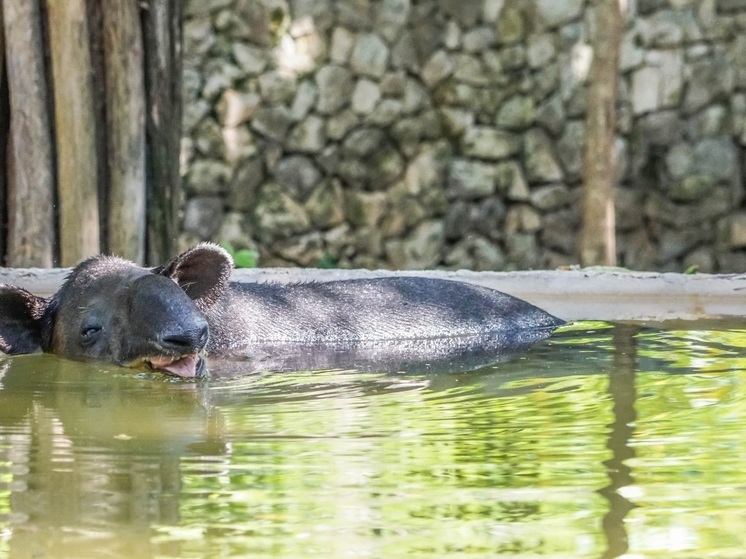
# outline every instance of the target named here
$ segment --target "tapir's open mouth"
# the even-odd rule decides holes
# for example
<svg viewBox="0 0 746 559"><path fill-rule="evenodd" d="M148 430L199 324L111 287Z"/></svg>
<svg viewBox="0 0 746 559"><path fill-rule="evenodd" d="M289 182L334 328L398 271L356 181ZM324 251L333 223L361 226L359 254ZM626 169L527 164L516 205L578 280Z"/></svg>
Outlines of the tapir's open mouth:
<svg viewBox="0 0 746 559"><path fill-rule="evenodd" d="M200 376L204 369L204 358L198 353L182 356L166 356L150 358L145 360L153 369L157 369L182 378L194 378Z"/></svg>

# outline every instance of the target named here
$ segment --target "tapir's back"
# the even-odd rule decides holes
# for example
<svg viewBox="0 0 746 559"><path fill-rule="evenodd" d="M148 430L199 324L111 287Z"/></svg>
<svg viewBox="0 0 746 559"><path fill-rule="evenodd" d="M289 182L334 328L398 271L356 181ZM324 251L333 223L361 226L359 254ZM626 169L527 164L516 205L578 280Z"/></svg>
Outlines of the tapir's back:
<svg viewBox="0 0 746 559"><path fill-rule="evenodd" d="M389 277L287 285L269 284L231 284L231 289L207 314L212 333L211 349L220 349L264 342L342 343L458 336L514 335L527 330L545 330L549 332L564 322L524 301L497 291L460 282L422 277Z"/></svg>

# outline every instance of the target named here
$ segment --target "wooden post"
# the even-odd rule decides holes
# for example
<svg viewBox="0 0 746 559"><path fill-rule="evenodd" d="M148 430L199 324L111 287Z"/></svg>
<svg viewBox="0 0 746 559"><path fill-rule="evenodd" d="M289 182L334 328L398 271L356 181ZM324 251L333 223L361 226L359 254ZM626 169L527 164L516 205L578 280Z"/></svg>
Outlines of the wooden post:
<svg viewBox="0 0 746 559"><path fill-rule="evenodd" d="M104 56L103 22L102 9L99 0L86 0L89 27L93 105L94 116L96 123L96 140L95 144L98 182L99 219L99 229L101 252L109 253L108 232L109 182L109 169L106 124L106 98Z"/></svg>
<svg viewBox="0 0 746 559"><path fill-rule="evenodd" d="M9 105L7 83L5 66L4 28L2 7L0 4L0 267L5 263L7 216L7 162L6 157L9 126Z"/></svg>
<svg viewBox="0 0 746 559"><path fill-rule="evenodd" d="M147 261L152 265L160 264L174 255L178 233L178 216L181 190L180 185L179 161L181 130L181 34L182 0L150 0L145 6L143 11L146 76L148 103L146 128L147 140L147 182L148 202L147 235Z"/></svg>
<svg viewBox="0 0 746 559"><path fill-rule="evenodd" d="M40 9L37 0L2 0L10 107L10 146L8 152L8 212L9 216L7 265L18 267L50 267L53 263L55 221L53 208L54 198L54 178L51 134L48 107L47 86L45 74Z"/></svg>
<svg viewBox="0 0 746 559"><path fill-rule="evenodd" d="M140 263L144 263L145 239L145 101L143 66L143 44L137 0L104 0L101 7L103 31L106 101L106 116L109 178L108 215L108 248L110 252Z"/></svg>
<svg viewBox="0 0 746 559"><path fill-rule="evenodd" d="M585 266L602 264L616 265L614 205L614 146L616 122L616 108L618 73L618 62L622 31L622 17L618 0L596 0L596 36L593 43L593 61L590 73L584 156L584 178L582 228L580 239L580 261Z"/></svg>
<svg viewBox="0 0 746 559"><path fill-rule="evenodd" d="M85 0L47 0L48 22L55 108L58 185L58 204L60 236L60 258L62 266L71 266L83 259L100 252L98 183L96 140L96 127L91 76L91 61L89 45L89 27Z"/></svg>

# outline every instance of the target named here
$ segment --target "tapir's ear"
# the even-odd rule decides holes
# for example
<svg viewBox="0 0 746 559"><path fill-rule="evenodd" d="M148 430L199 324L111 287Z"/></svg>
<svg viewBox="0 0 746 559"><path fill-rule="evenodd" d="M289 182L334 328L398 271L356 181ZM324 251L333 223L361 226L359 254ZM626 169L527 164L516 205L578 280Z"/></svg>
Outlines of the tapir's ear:
<svg viewBox="0 0 746 559"><path fill-rule="evenodd" d="M156 273L169 277L182 287L187 294L203 312L210 307L220 296L228 285L232 267L232 258L225 250L216 245L208 243L201 243L184 252L162 267L152 270Z"/></svg>
<svg viewBox="0 0 746 559"><path fill-rule="evenodd" d="M42 318L48 303L47 299L38 297L23 289L18 287L0 284L0 351L9 354L24 354L40 351L42 347Z"/></svg>

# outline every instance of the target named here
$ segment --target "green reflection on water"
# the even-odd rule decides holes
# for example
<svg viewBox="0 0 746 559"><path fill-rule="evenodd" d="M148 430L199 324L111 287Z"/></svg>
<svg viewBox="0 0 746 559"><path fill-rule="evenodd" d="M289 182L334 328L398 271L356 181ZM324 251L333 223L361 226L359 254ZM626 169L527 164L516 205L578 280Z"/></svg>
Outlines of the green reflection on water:
<svg viewBox="0 0 746 559"><path fill-rule="evenodd" d="M742 467L746 453L742 435L746 417L744 330L683 327L673 330L581 322L509 361L467 373L433 375L377 374L351 370L265 374L192 383L118 369L74 363L47 356L28 356L0 361L0 556L19 557L538 557L669 557L672 550L683 556L735 556L746 546L746 475Z"/></svg>

